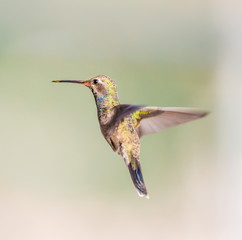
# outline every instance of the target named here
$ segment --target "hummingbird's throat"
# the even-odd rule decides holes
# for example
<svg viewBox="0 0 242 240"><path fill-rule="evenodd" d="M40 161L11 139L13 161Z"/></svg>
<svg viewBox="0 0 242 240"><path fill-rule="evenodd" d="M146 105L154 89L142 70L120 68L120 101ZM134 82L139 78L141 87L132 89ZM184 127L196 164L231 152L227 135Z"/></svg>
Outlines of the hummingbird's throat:
<svg viewBox="0 0 242 240"><path fill-rule="evenodd" d="M113 96L112 94L105 94L107 95L99 96L94 97L96 98L96 102L98 113L101 114L105 113L105 112L110 110L115 106L119 104L119 100L118 100L117 96Z"/></svg>
<svg viewBox="0 0 242 240"><path fill-rule="evenodd" d="M97 97L97 101L100 103L102 103L103 100L108 97L108 94L107 94L102 97Z"/></svg>
<svg viewBox="0 0 242 240"><path fill-rule="evenodd" d="M110 94L106 94L106 95L100 97L96 97L96 101L97 107L99 113L102 113L104 109L107 109L110 104L108 103L110 103L109 99L107 99L109 95Z"/></svg>

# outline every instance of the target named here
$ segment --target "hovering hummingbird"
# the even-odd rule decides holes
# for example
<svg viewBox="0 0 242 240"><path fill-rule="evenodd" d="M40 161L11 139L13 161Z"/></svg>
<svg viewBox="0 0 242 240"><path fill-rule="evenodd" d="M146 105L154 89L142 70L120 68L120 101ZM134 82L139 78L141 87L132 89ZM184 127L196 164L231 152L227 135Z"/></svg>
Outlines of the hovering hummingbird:
<svg viewBox="0 0 242 240"><path fill-rule="evenodd" d="M203 117L207 114L207 112L184 108L168 108L155 107L136 105L120 104L115 83L110 77L103 75L99 75L97 76L85 81L79 80L55 80L52 82L63 82L80 84L90 88L94 96L97 108L98 118L102 134L113 150L123 157L128 168L134 185L139 195L140 196L149 198L147 190L143 179L140 162L140 139L142 136L160 131L170 127Z"/></svg>

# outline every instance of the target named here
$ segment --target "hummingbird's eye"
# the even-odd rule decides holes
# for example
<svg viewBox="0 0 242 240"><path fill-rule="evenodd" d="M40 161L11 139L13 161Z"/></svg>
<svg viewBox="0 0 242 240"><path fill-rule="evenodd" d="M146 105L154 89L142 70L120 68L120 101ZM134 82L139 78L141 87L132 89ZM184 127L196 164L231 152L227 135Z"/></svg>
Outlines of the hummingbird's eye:
<svg viewBox="0 0 242 240"><path fill-rule="evenodd" d="M93 82L93 84L96 84L100 81L98 79L94 79Z"/></svg>

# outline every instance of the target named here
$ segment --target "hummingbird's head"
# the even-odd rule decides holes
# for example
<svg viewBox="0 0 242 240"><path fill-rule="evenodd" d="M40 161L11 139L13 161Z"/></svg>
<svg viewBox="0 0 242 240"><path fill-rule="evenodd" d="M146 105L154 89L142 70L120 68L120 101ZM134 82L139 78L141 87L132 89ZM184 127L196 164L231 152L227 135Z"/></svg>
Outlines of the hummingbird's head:
<svg viewBox="0 0 242 240"><path fill-rule="evenodd" d="M101 101L105 98L109 97L113 97L115 99L119 98L117 96L116 85L114 81L109 77L105 75L99 75L97 76L85 81L81 80L55 80L52 82L62 82L75 83L80 84L86 86L91 89L96 99L101 99Z"/></svg>
<svg viewBox="0 0 242 240"><path fill-rule="evenodd" d="M89 80L88 81L89 84L87 85L92 91L95 96L99 97L103 97L108 95L112 95L117 93L116 90L116 85L114 81L109 77L104 75L99 75L95 77L94 77Z"/></svg>

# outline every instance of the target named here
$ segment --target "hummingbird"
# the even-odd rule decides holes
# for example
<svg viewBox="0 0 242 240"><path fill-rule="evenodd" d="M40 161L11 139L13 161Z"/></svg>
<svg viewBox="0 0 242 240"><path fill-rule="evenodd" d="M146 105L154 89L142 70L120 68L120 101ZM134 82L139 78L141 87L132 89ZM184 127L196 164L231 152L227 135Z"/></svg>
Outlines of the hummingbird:
<svg viewBox="0 0 242 240"><path fill-rule="evenodd" d="M74 83L86 86L92 91L97 108L97 114L102 134L114 152L122 156L126 165L128 168L131 178L139 196L149 198L146 186L143 178L140 161L140 138L145 135L158 132L165 129L203 117L208 114L207 112L188 108L155 107L150 106L123 104L120 103L115 82L109 77L105 75L99 75L88 80L55 80L52 82L65 83Z"/></svg>

